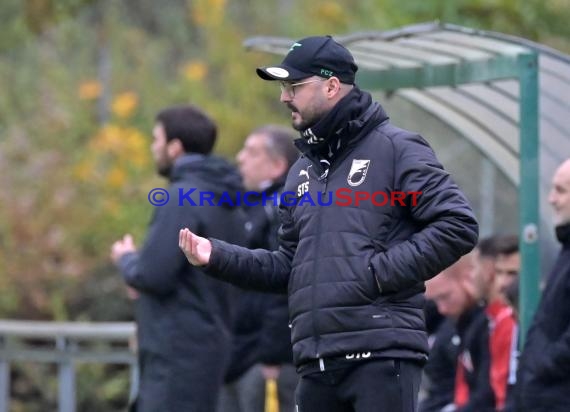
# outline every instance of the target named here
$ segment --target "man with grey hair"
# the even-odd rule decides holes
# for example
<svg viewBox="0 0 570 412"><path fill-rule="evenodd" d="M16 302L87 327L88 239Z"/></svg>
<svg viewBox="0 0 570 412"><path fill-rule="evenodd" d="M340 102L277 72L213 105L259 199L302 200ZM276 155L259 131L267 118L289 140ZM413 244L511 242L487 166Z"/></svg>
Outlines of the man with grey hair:
<svg viewBox="0 0 570 412"><path fill-rule="evenodd" d="M288 317L287 296L246 290L241 295L237 319L237 323L234 328L234 338L230 366L226 374L226 383L221 393L218 412L263 412L269 396L266 389L276 384L276 392L281 412L292 412L294 408L294 390L297 383L297 377L292 362L292 352ZM245 188L255 194L248 196L248 203L253 206L245 208L248 216L247 228L249 232L250 247L274 250L278 249L278 238L279 220L277 207L283 185L288 171L299 155L293 143L294 136L289 128L275 125L265 125L252 131L247 138L236 158L238 166Z"/></svg>
<svg viewBox="0 0 570 412"><path fill-rule="evenodd" d="M520 358L515 390L517 407L515 411L550 412L568 411L568 395L570 391L570 195L570 159L566 159L556 171L552 181L552 186L548 200L554 210L556 237L563 246L550 272L540 303L528 332L524 348Z"/></svg>

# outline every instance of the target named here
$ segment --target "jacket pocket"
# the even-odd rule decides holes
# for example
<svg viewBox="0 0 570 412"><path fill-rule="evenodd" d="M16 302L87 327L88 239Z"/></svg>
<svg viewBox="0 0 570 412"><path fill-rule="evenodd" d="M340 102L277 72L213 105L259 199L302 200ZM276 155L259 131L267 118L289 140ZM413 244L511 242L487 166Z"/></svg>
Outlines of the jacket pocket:
<svg viewBox="0 0 570 412"><path fill-rule="evenodd" d="M367 269L371 278L373 279L374 285L376 289L378 296L382 294L382 287L377 277L373 266L370 258L368 261Z"/></svg>
<svg viewBox="0 0 570 412"><path fill-rule="evenodd" d="M363 259L364 268L362 270L363 275L364 273L366 288L366 295L370 297L371 301L375 301L381 294L381 286L376 275L374 268L371 261L375 253L376 252L372 251L366 254Z"/></svg>
<svg viewBox="0 0 570 412"><path fill-rule="evenodd" d="M373 239L372 242L374 250L373 254L368 258L367 263L367 270L371 278L373 279L374 287L377 293L377 298L383 294L383 288L378 276L372 263L372 259L375 255L380 253L384 253L387 249L384 245L384 243Z"/></svg>

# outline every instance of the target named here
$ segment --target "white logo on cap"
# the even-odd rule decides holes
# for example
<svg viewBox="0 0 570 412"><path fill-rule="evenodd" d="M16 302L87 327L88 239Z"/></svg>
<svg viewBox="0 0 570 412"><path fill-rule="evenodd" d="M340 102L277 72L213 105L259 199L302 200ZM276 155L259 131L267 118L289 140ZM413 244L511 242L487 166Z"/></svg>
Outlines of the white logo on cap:
<svg viewBox="0 0 570 412"><path fill-rule="evenodd" d="M290 51L291 51L296 47L301 47L302 45L303 44L297 42L293 44L289 50Z"/></svg>
<svg viewBox="0 0 570 412"><path fill-rule="evenodd" d="M286 78L289 76L289 72L286 70L282 68L276 67L269 67L265 69L267 72L273 76L280 78Z"/></svg>

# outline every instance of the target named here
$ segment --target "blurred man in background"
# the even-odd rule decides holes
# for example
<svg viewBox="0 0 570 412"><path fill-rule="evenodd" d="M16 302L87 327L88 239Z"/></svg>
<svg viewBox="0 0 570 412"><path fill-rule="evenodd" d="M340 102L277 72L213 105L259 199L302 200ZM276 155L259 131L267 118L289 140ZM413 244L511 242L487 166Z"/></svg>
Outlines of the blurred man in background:
<svg viewBox="0 0 570 412"><path fill-rule="evenodd" d="M496 410L493 393L489 383L489 346L488 323L484 308L480 301L474 281L473 274L473 253L463 257L456 263L426 283L426 297L433 300L436 304L440 313L454 320L459 340L454 399L454 407L449 407L445 410L455 410L465 412L488 412Z"/></svg>
<svg viewBox="0 0 570 412"><path fill-rule="evenodd" d="M541 300L528 333L520 359L516 385L517 411L542 412L560 412L569 410L570 378L570 158L560 165L553 178L549 201L554 210L556 235L562 246L561 250L546 281L546 286L542 294Z"/></svg>
<svg viewBox="0 0 570 412"><path fill-rule="evenodd" d="M425 397L420 404L419 412L439 412L447 406L453 405L455 392L456 369L459 347L461 340L456 330L454 316L448 316L445 321L441 322L435 331L430 337L430 352L428 361L424 370L424 378L421 383L425 391ZM495 235L480 240L473 253L474 276L472 280L476 289L473 298L465 297L466 303L472 299L482 299L486 302L494 299L495 264L497 256L495 244ZM469 284L471 280L467 279L465 287L457 288L456 292L470 290ZM435 284L431 284L429 297L432 292Z"/></svg>
<svg viewBox="0 0 570 412"><path fill-rule="evenodd" d="M217 133L216 126L208 116L194 106L168 107L157 115L153 133L152 154L159 174L169 180L168 194L170 199L165 205L155 208L146 239L141 249L137 250L131 235L126 235L112 245L111 256L128 286L136 290L138 297L135 302L140 372L140 385L135 408L136 412L214 412L231 350L231 319L236 289L231 286L205 275L200 269L190 265L178 247L178 229L189 227L205 236L214 236L242 244L246 241L244 211L225 202L223 206L201 205L197 192L213 192L217 198L224 192L234 194L242 187L238 172L225 161L211 155ZM190 206L188 201L181 198L181 192L186 193L195 188L192 198L197 206Z"/></svg>
<svg viewBox="0 0 570 412"><path fill-rule="evenodd" d="M240 295L237 323L234 329L234 341L230 365L220 399L218 412L263 412L266 404L266 388L272 388L276 381L279 412L294 412L294 392L297 382L297 375L293 365L287 299L285 295L243 290ZM273 250L278 249L278 230L280 225L278 213L278 203L288 170L298 157L298 152L293 143L294 136L288 128L271 125L267 125L252 131L245 141L244 146L237 155L237 162L246 190L255 192L258 196L248 196L248 203L253 205L245 209L248 215L249 247Z"/></svg>
<svg viewBox="0 0 570 412"><path fill-rule="evenodd" d="M474 275L478 293L486 305L485 311L489 320L490 370L490 383L494 393L497 411L502 411L505 407L507 389L509 385L513 385L516 371L516 366L518 331L516 320L512 307L508 303L504 292L518 282L520 267L519 243L517 235L495 235L481 240L475 251L475 268Z"/></svg>
<svg viewBox="0 0 570 412"><path fill-rule="evenodd" d="M439 412L447 406L453 404L454 396L456 369L460 340L457 334L454 319L440 315L437 311L437 306L432 300L428 300L426 307L426 326L438 315L443 318L429 336L428 341L430 347L428 360L424 368L424 372L422 378L422 392L423 396L420 401L418 408L419 412ZM432 305L435 309L437 315L433 314L433 310Z"/></svg>

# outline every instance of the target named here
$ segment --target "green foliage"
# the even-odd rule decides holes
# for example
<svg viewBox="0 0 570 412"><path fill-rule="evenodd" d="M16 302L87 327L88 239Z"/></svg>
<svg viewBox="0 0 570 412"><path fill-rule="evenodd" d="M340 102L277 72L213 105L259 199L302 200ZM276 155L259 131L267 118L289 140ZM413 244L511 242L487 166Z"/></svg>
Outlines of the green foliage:
<svg viewBox="0 0 570 412"><path fill-rule="evenodd" d="M570 0L449 0L415 1L382 0L384 10L390 13L389 21L394 22L398 25L437 20L464 26L505 33L543 43L570 53L567 40L570 35L570 27L567 23L570 16Z"/></svg>
<svg viewBox="0 0 570 412"><path fill-rule="evenodd" d="M47 364L34 364L26 362L16 362L11 365L11 394L10 411L25 412L41 412L55 410L57 409L57 380L48 378L56 376L57 370L55 366Z"/></svg>
<svg viewBox="0 0 570 412"><path fill-rule="evenodd" d="M125 411L128 403L128 398L130 381L129 368L125 366L82 364L78 367L77 390L77 396L79 400L77 410L84 412L97 412L102 411L111 412L115 411L118 412Z"/></svg>

